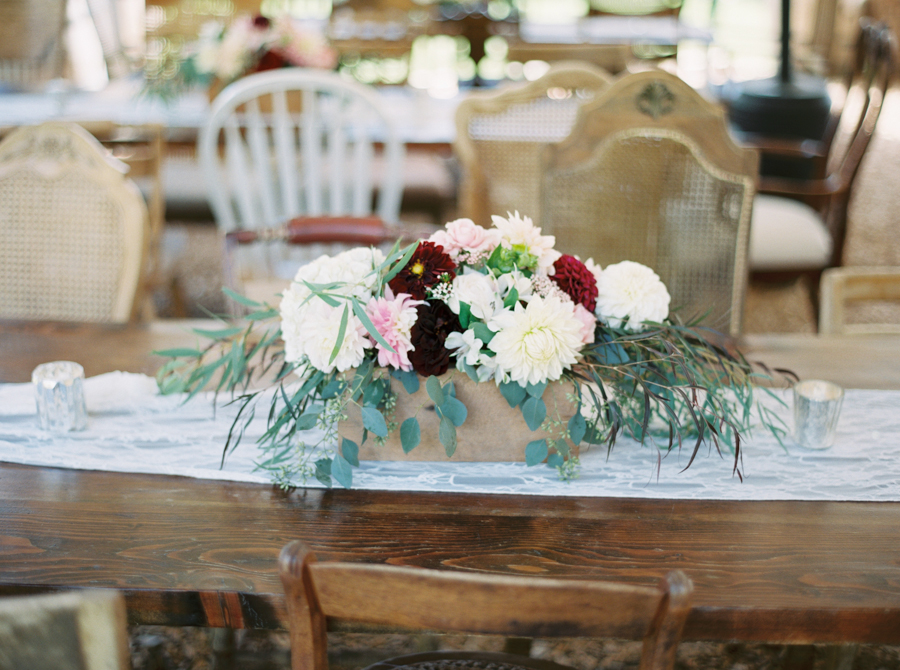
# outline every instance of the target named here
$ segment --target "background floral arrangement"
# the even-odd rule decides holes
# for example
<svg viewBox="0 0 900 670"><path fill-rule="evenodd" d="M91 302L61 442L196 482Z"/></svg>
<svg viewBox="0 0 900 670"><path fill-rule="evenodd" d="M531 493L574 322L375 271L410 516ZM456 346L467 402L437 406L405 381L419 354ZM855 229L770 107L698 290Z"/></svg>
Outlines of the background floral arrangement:
<svg viewBox="0 0 900 670"><path fill-rule="evenodd" d="M197 85L209 86L214 82L219 86L224 86L247 74L289 66L333 69L337 63L337 53L329 44L321 31L284 14L272 19L259 15L254 17L244 14L236 17L226 28L221 22L210 21L202 27L197 41L186 46L181 53L172 55L172 60L161 65L157 74L147 79L145 89L146 93L167 99Z"/></svg>
<svg viewBox="0 0 900 670"><path fill-rule="evenodd" d="M747 362L702 337L695 324L678 325L668 319L670 298L665 286L651 269L629 260L604 268L554 250L555 237L543 235L529 218L514 214L493 217L493 227L485 228L467 219L453 221L427 239L386 254L375 248L355 248L332 257L324 256L300 268L278 309L228 293L252 310L247 325L197 333L213 341L203 349L159 352L176 357L159 371L162 392L197 392L219 375L218 389L245 389L236 399L241 406L222 456L235 446L254 412L260 391L250 389L253 380L274 372L279 391L270 396L269 429L262 441L260 467L272 472L277 482L288 487L313 476L330 486L333 479L349 488L360 446L337 431L353 405L362 416L361 440L383 441L398 430L404 452L414 450L421 440L419 421L412 415L399 425L392 413L400 393L416 393L422 380L440 418L440 441L450 457L468 410L456 397L452 380L441 383L440 377L452 369L480 383L495 385L511 407L519 407L529 430L553 428L543 396L548 384L562 379L572 383L568 399L577 411L550 436L522 445L529 466L546 461L565 478L577 475L579 443L614 445L621 433L655 445L663 452L693 441L692 461L704 441L733 455L734 472L739 475L741 433L750 429L754 374ZM763 423L778 436L784 432L779 419L757 404ZM311 444L302 431L321 428ZM300 381L287 381L292 372Z"/></svg>

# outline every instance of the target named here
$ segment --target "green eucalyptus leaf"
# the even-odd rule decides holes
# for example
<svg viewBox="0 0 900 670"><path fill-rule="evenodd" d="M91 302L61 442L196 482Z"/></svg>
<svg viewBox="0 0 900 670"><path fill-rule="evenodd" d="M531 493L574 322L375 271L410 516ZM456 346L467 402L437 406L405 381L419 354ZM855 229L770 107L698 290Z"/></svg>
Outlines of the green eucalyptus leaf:
<svg viewBox="0 0 900 670"><path fill-rule="evenodd" d="M250 321L262 321L272 319L278 317L279 313L277 309L271 308L273 309L255 311L247 315L245 318Z"/></svg>
<svg viewBox="0 0 900 670"><path fill-rule="evenodd" d="M412 370L407 371L401 370L395 370L390 374L400 380L406 391L410 395L418 391L420 387L420 382L418 374Z"/></svg>
<svg viewBox="0 0 900 670"><path fill-rule="evenodd" d="M533 466L542 463L548 456L549 450L546 438L530 442L526 446L525 450L526 464L529 466Z"/></svg>
<svg viewBox="0 0 900 670"><path fill-rule="evenodd" d="M495 334L485 323L479 321L474 324L471 329L474 333L475 337L480 340L486 346L493 338Z"/></svg>
<svg viewBox="0 0 900 670"><path fill-rule="evenodd" d="M238 293L227 287L222 288L223 293L233 300L245 306L253 308L261 307L263 303L251 299Z"/></svg>
<svg viewBox="0 0 900 670"><path fill-rule="evenodd" d="M345 387L346 382L336 378L334 378L323 387L320 394L323 399L329 399L333 398L341 393Z"/></svg>
<svg viewBox="0 0 900 670"><path fill-rule="evenodd" d="M383 282L386 284L398 274L403 269L404 269L415 252L418 247L418 242L408 245L403 255L385 276Z"/></svg>
<svg viewBox="0 0 900 670"><path fill-rule="evenodd" d="M352 466L344 457L339 454L334 457L331 469L331 473L335 480L346 489L352 488Z"/></svg>
<svg viewBox="0 0 900 670"><path fill-rule="evenodd" d="M319 415L323 411L323 407L319 406L314 406L308 409L296 420L296 429L302 431L313 429L316 425Z"/></svg>
<svg viewBox="0 0 900 670"><path fill-rule="evenodd" d="M557 468L563 466L566 460L558 453L552 453L547 458L547 465L550 467Z"/></svg>
<svg viewBox="0 0 900 670"><path fill-rule="evenodd" d="M584 439L587 429L586 420L578 410L569 420L567 425L569 436L572 442L577 446Z"/></svg>
<svg viewBox="0 0 900 670"><path fill-rule="evenodd" d="M315 462L315 478L329 488L332 486L332 460L328 458L323 458Z"/></svg>
<svg viewBox="0 0 900 670"><path fill-rule="evenodd" d="M460 301L460 311L458 317L461 325L464 329L468 328L472 318L471 308L469 304Z"/></svg>
<svg viewBox="0 0 900 670"><path fill-rule="evenodd" d="M335 344L330 355L329 364L334 362L340 350L346 331L348 322L349 314L347 305L345 304L341 319L339 326L339 330L335 342Z"/></svg>
<svg viewBox="0 0 900 670"><path fill-rule="evenodd" d="M510 407L515 407L519 405L526 396L526 389L516 382L504 382L499 385L499 390L506 400Z"/></svg>
<svg viewBox="0 0 900 670"><path fill-rule="evenodd" d="M426 391L433 402L438 406L442 405L444 401L444 393L439 380L436 376L432 375L427 378L426 383Z"/></svg>
<svg viewBox="0 0 900 670"><path fill-rule="evenodd" d="M202 356L202 352L200 350L188 348L175 348L171 349L152 351L152 355L169 358L177 358L182 357L197 358Z"/></svg>
<svg viewBox="0 0 900 670"><path fill-rule="evenodd" d="M534 384L529 384L526 386L526 390L529 396L537 398L541 398L547 386L547 381Z"/></svg>
<svg viewBox="0 0 900 670"><path fill-rule="evenodd" d="M241 333L245 330L244 327L233 327L216 331L194 328L192 332L208 339L217 340L230 338Z"/></svg>
<svg viewBox="0 0 900 670"><path fill-rule="evenodd" d="M452 457L456 450L457 446L457 435L456 428L452 422L446 415L441 418L439 429L439 437L440 441L444 447L447 458Z"/></svg>
<svg viewBox="0 0 900 670"><path fill-rule="evenodd" d="M534 397L529 397L522 406L522 412L525 419L526 423L530 430L535 431L540 427L546 417L547 413L546 405L542 399Z"/></svg>
<svg viewBox="0 0 900 670"><path fill-rule="evenodd" d="M475 367L469 364L464 361L461 362L463 370L467 375L470 379L479 384L479 380L477 375L477 371Z"/></svg>
<svg viewBox="0 0 900 670"><path fill-rule="evenodd" d="M359 463L358 455L359 449L358 445L353 441L346 438L342 438L341 453L346 460L352 465L358 467Z"/></svg>
<svg viewBox="0 0 900 670"><path fill-rule="evenodd" d="M404 453L408 453L420 443L421 439L421 431L419 423L416 417L409 417L401 425L400 432L401 445Z"/></svg>
<svg viewBox="0 0 900 670"><path fill-rule="evenodd" d="M382 412L373 407L361 407L363 425L366 430L370 431L379 437L387 437L388 433L387 426Z"/></svg>
<svg viewBox="0 0 900 670"><path fill-rule="evenodd" d="M379 380L380 381L372 381L365 389L363 395L363 404L367 406L376 407L378 406L385 394L385 385L383 381Z"/></svg>
<svg viewBox="0 0 900 670"><path fill-rule="evenodd" d="M440 407L441 414L450 419L454 426L458 427L464 424L467 417L467 408L461 401L456 398L451 396L446 398L444 402Z"/></svg>
<svg viewBox="0 0 900 670"><path fill-rule="evenodd" d="M516 304L518 302L519 296L517 289L514 286L504 300L504 307L509 308L513 308Z"/></svg>

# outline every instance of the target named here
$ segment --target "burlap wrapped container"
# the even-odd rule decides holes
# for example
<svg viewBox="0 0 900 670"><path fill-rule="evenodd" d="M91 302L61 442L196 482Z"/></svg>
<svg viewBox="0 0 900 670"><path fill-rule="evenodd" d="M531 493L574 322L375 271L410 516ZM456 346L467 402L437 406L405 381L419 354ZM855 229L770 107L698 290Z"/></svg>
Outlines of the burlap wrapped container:
<svg viewBox="0 0 900 670"><path fill-rule="evenodd" d="M519 407L510 407L494 382L476 383L462 372L451 371L440 377L442 386L452 379L458 399L466 406L468 413L464 424L457 428L457 448L450 461L525 462L525 446L530 442L544 438L557 437L577 409L566 397L575 391L573 383L568 381L550 382L542 396L547 408L547 419L557 419L563 424L553 435L540 430L530 431ZM421 379L420 389L410 396L399 381L392 379L392 388L398 397L393 419L398 425L411 416L417 416L421 431L421 442L410 453L404 453L401 444L399 428L390 434L384 445L377 445L374 435L370 433L365 443L359 445L359 460L448 461L445 448L439 439L439 418L425 388L425 380ZM348 419L339 425L339 434L359 444L362 436L361 414L358 406L352 405L348 408ZM572 455L578 455L578 447L570 445Z"/></svg>

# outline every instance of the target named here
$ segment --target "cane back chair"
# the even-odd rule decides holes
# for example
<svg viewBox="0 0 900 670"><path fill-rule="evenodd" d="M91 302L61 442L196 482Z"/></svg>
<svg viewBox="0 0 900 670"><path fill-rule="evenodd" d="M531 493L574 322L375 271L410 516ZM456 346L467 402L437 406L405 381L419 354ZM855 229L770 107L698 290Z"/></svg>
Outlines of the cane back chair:
<svg viewBox="0 0 900 670"><path fill-rule="evenodd" d="M463 170L460 194L461 214L483 225L489 225L491 214L504 215L508 212L518 211L531 217L539 226L540 158L546 144L564 139L571 130L579 106L591 100L611 83L611 76L603 70L585 63L561 62L552 66L544 76L522 87L512 87L501 91L471 94L460 103L455 118L457 131L454 147Z"/></svg>
<svg viewBox="0 0 900 670"><path fill-rule="evenodd" d="M672 669L683 626L688 614L692 583L681 571L670 572L656 587L607 582L477 574L359 563L319 562L302 542L291 542L280 554L280 574L287 597L293 670L327 670L326 625L330 622L346 620L418 629L509 636L552 637L617 637L644 640L639 670ZM564 670L567 666L511 654L444 652L397 657L371 666L369 670L407 669L486 670Z"/></svg>
<svg viewBox="0 0 900 670"><path fill-rule="evenodd" d="M679 319L688 324L703 316L703 324L733 334L739 333L746 282L749 228L758 161L755 151L738 148L728 133L723 110L705 100L676 76L656 70L622 76L594 102L583 107L568 139L546 150L542 200L542 222L545 234L554 234L559 251L592 259L603 266L625 260L637 261L654 269L667 286Z"/></svg>
<svg viewBox="0 0 900 670"><path fill-rule="evenodd" d="M124 176L127 166L115 159L84 129L74 124L50 123L16 129L0 143L0 318L35 320L126 322L132 317L136 293L142 278L149 235L147 207L136 185Z"/></svg>
<svg viewBox="0 0 900 670"><path fill-rule="evenodd" d="M275 228L298 216L362 217L374 214L387 223L398 222L402 185L402 170L405 148L375 90L343 78L336 73L299 68L286 68L249 75L229 85L215 98L209 118L198 137L198 155L216 223L223 234L240 229ZM277 252L273 249L242 249L241 274L249 279L267 275L273 266L279 277L289 278L309 256L297 251L277 260L259 255ZM375 201L375 173L383 174Z"/></svg>

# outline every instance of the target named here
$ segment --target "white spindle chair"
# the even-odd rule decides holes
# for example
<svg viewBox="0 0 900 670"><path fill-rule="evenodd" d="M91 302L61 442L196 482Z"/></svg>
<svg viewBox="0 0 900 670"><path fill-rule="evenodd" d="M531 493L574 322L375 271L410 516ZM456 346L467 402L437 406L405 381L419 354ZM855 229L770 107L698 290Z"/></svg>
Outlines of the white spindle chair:
<svg viewBox="0 0 900 670"><path fill-rule="evenodd" d="M198 154L213 212L222 233L243 229L274 228L298 216L363 217L374 213L387 223L398 222L403 183L402 178L404 147L377 94L372 89L330 72L298 68L288 68L253 74L228 85L214 100L210 116L198 138ZM276 253L278 258L243 257L239 271L245 279L274 274L288 278L305 258L289 257L287 248L265 250L249 249L241 251Z"/></svg>

